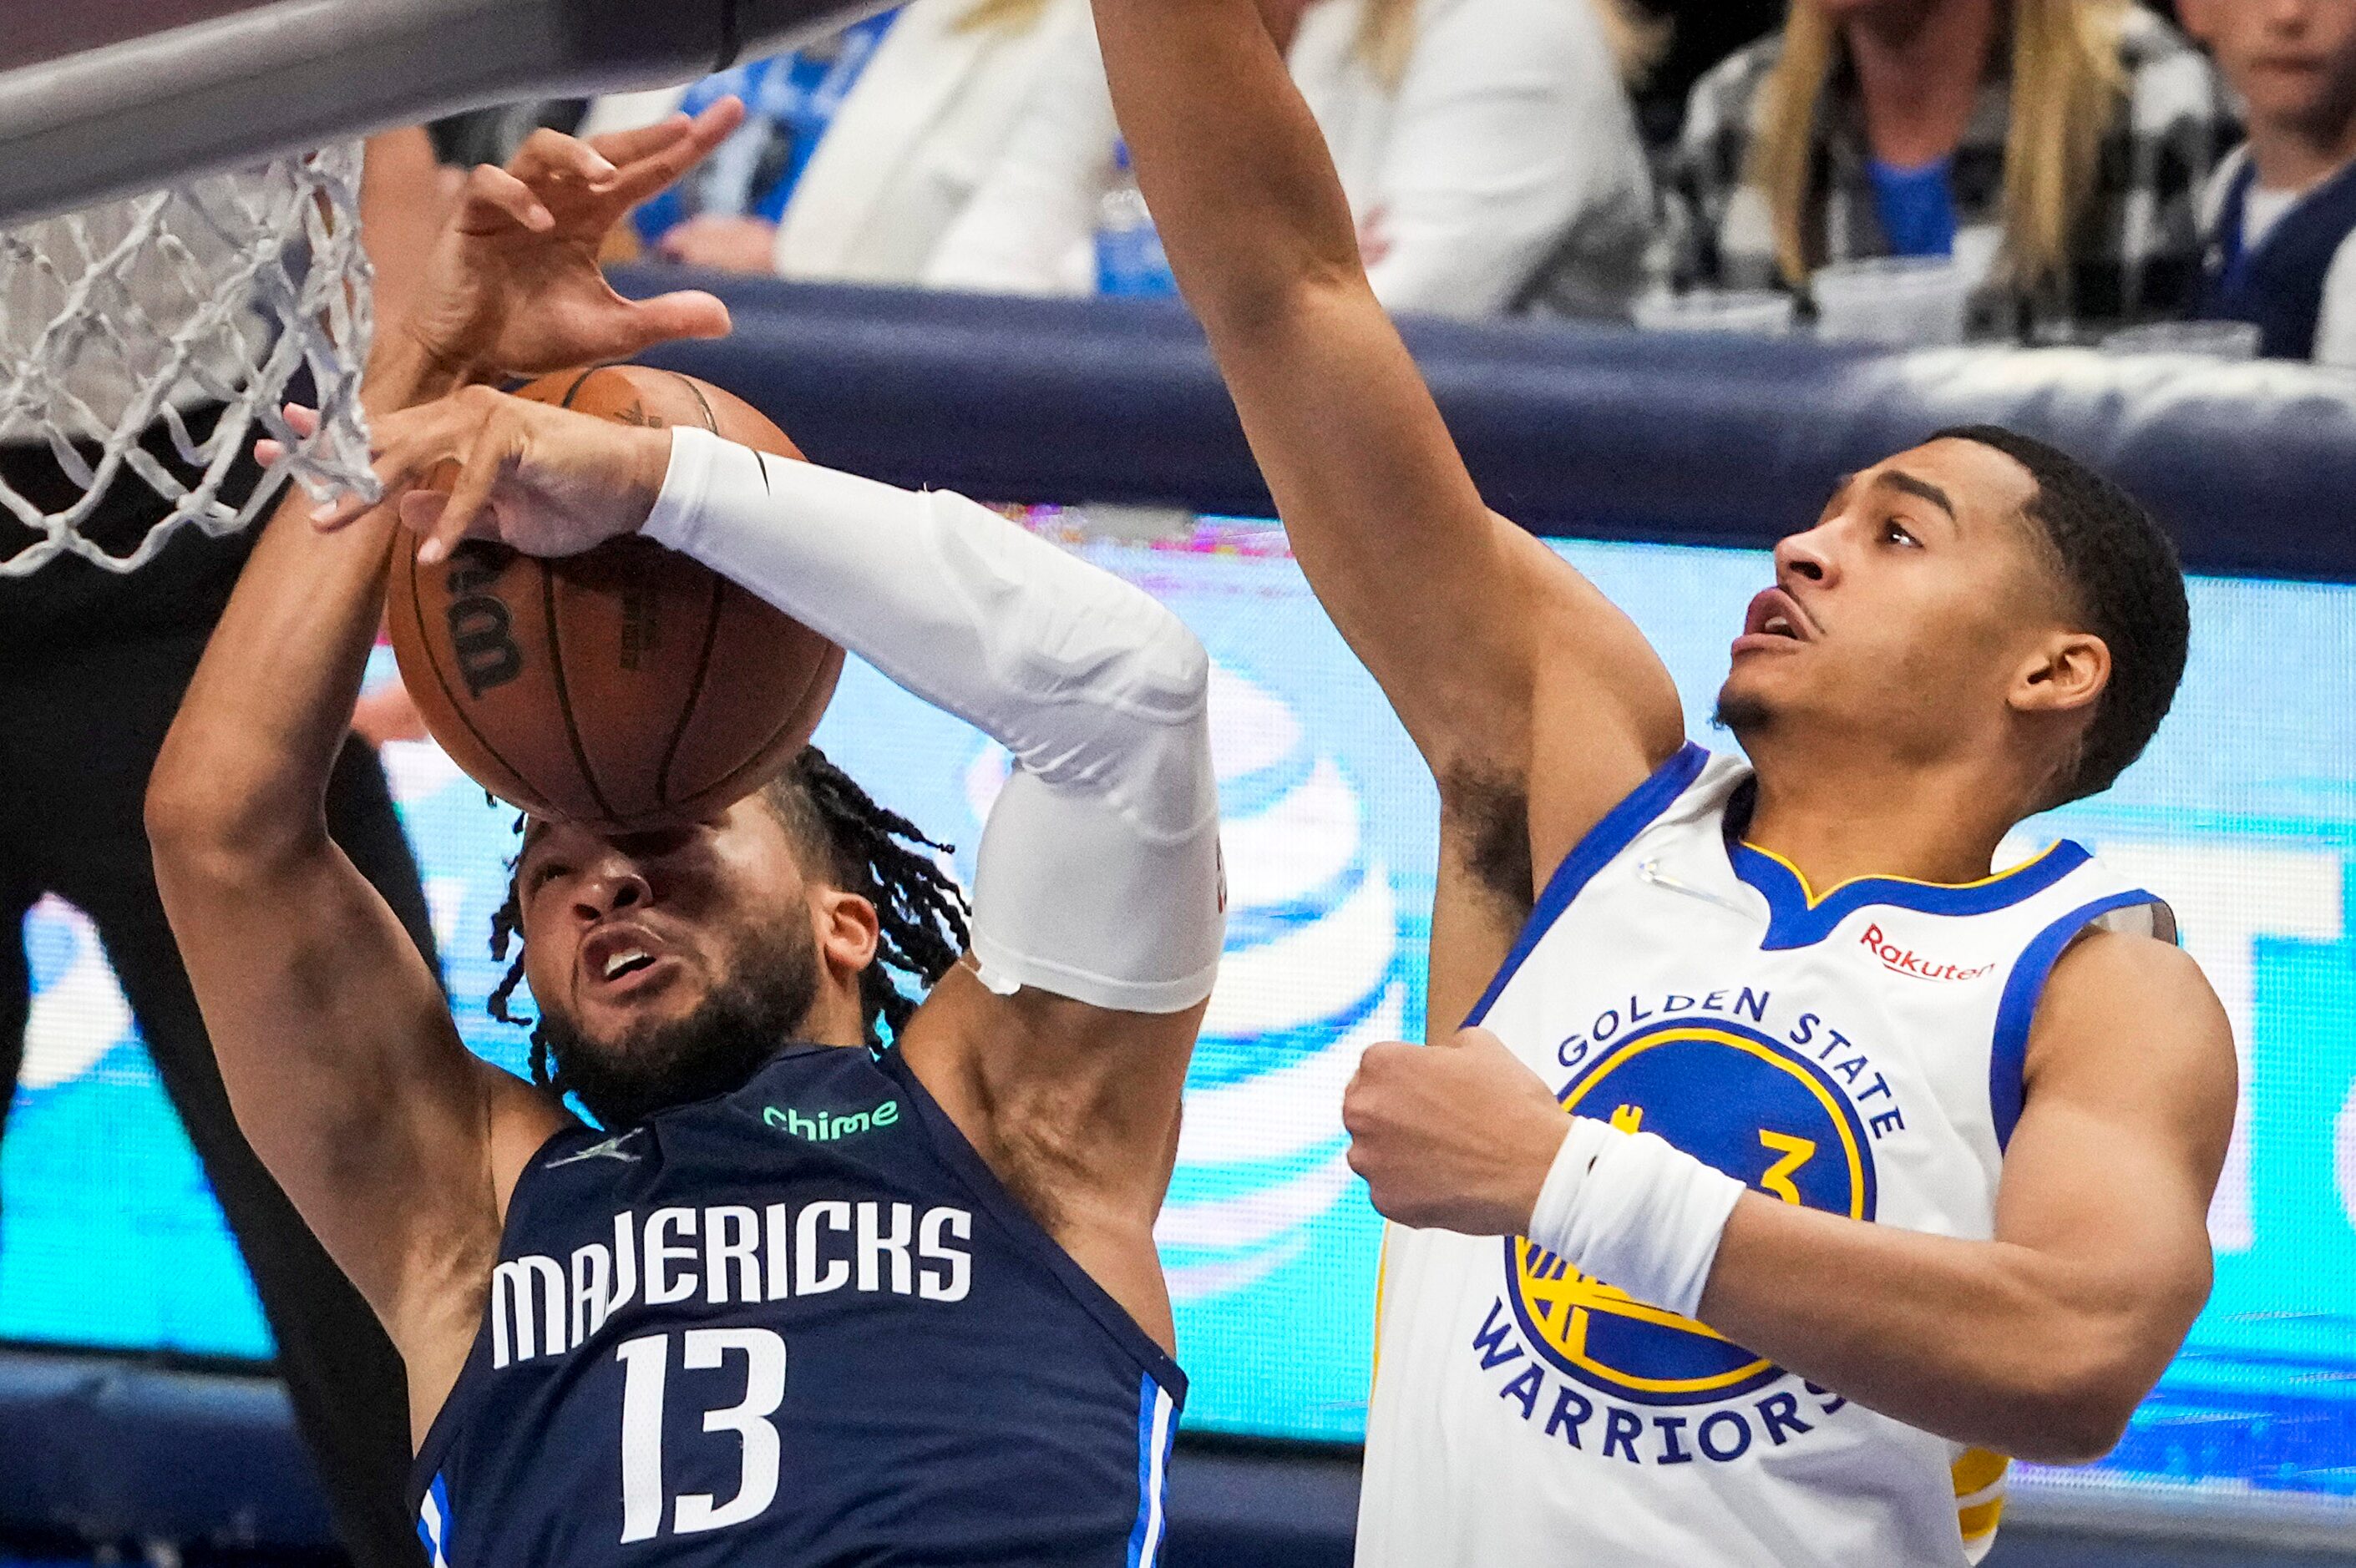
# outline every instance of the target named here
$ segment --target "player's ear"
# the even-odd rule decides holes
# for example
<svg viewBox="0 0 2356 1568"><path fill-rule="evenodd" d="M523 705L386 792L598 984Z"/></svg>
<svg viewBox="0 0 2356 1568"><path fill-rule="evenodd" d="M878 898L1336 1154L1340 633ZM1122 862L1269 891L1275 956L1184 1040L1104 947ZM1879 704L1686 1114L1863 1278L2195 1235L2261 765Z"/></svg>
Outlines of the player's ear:
<svg viewBox="0 0 2356 1568"><path fill-rule="evenodd" d="M874 905L864 897L821 885L813 885L810 890L814 932L821 960L838 978L853 980L874 961L880 940L880 920Z"/></svg>
<svg viewBox="0 0 2356 1568"><path fill-rule="evenodd" d="M2019 666L2008 699L2012 709L2022 714L2061 714L2091 708L2109 684L2112 667L2111 653L2103 639L2089 633L2058 631L2044 638Z"/></svg>

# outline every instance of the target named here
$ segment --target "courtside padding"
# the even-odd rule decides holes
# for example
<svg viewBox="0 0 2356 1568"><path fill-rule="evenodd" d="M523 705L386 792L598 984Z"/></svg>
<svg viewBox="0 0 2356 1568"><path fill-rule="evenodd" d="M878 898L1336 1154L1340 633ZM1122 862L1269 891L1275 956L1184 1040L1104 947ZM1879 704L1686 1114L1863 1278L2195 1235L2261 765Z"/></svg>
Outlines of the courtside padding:
<svg viewBox="0 0 2356 1568"><path fill-rule="evenodd" d="M1814 344L1635 334L1604 327L1475 326L1409 322L1406 333L1491 504L1541 533L1760 547L1815 516L1835 478L1951 424L1994 421L2047 437L2099 463L2163 511L2194 571L2356 581L2356 379L2292 366L2110 359L2081 351L1882 353ZM1215 514L1265 515L1269 504L1198 331L1181 308L1155 303L990 300L709 277L736 319L730 340L675 346L648 357L736 390L789 432L814 460L898 483L959 489L986 499L1180 505ZM327 1540L326 1520L281 1393L253 1378L160 1370L121 1359L0 1350L0 1530L302 1545ZM1328 1450L1301 1450L1297 1459L1183 1453L1173 1467L1172 1561L1345 1562L1356 1477ZM2169 1528L2285 1538L2283 1526L2202 1517ZM638 292L679 286L678 273L625 275ZM2024 1496L2024 1524L2043 1511Z"/></svg>
<svg viewBox="0 0 2356 1568"><path fill-rule="evenodd" d="M1408 319L1402 328L1490 505L1540 534L1762 547L1816 517L1836 479L1952 425L1997 421L2056 443L2104 468L2162 514L2193 571L2356 581L2356 373L2173 357L2114 357L2082 349L1883 351L1849 346L1514 322L1480 325ZM694 280L729 301L736 329L728 340L669 346L648 358L728 386L780 423L813 460L903 485L933 485L998 501L1156 503L1229 515L1267 515L1269 502L1197 327L1174 302L1023 300L830 287L704 273ZM679 286L677 271L626 272L621 285L644 293Z"/></svg>

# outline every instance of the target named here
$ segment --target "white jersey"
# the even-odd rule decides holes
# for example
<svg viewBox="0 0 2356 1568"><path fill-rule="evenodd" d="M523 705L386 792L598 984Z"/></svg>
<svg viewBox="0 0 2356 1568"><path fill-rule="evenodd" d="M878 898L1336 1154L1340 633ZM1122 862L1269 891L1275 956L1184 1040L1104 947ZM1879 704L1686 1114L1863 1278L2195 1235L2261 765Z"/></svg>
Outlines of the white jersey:
<svg viewBox="0 0 2356 1568"><path fill-rule="evenodd" d="M1751 775L1746 764L1689 746L1603 820L1567 858L1476 1014L1577 1113L1653 1132L1763 1193L1855 1218L1959 1238L1990 1238L2003 1149L2019 1113L2029 1019L2051 965L2072 939L2098 922L2173 936L2166 908L2065 841L2013 870L1962 888L1868 878L1815 897L1794 868L1727 835L1728 805ZM1633 1301L1526 1242L1391 1227L1385 1252L1358 1538L1359 1568L1664 1564L1685 1568L1976 1563L1995 1537L2008 1462L1873 1413L1760 1360L1694 1322Z"/></svg>

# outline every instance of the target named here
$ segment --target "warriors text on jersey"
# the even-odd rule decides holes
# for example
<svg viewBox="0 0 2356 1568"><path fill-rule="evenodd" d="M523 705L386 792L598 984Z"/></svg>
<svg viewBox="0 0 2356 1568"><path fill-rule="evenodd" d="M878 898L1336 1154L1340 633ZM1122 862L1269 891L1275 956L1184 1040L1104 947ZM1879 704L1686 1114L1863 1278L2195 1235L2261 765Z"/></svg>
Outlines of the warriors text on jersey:
<svg viewBox="0 0 2356 1568"><path fill-rule="evenodd" d="M1654 1133L1765 1194L1855 1218L1960 1238L1991 1237L2002 1153L2019 1113L2029 1020L2048 972L2069 942L2097 922L2173 935L2166 908L2064 841L2014 870L1961 888L1869 878L1815 896L1792 867L1729 836L1751 774L1743 763L1689 747L1605 818L1568 857L1476 1015L1579 1114ZM1357 1555L1361 1568L1460 1568L1503 1563L1792 1568L1794 1564L1960 1565L1979 1561L1997 1526L2007 1460L1901 1424L1783 1372L1697 1323L1640 1304L1524 1241L1391 1228L1387 1241Z"/></svg>
<svg viewBox="0 0 2356 1568"><path fill-rule="evenodd" d="M521 1568L529 1564L998 1565L1141 1568L1159 1560L1165 1460L1185 1383L1173 1363L1000 1184L896 1054L803 1045L785 1050L738 1092L664 1113L616 1137L583 1129L559 1134L537 1155L514 1190L485 1323L459 1381L423 1444L415 1473L421 1527L435 1568Z"/></svg>

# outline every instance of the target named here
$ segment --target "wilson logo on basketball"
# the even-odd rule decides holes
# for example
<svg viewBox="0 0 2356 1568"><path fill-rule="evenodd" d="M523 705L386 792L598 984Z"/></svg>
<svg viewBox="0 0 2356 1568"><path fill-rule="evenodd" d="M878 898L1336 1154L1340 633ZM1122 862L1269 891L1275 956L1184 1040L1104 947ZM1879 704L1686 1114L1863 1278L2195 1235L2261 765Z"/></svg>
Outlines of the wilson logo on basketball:
<svg viewBox="0 0 2356 1568"><path fill-rule="evenodd" d="M1933 960L1890 941L1878 925L1869 924L1861 942L1890 971L1913 977L1935 981L1965 981L1984 977L1996 970L1993 963L1967 968Z"/></svg>
<svg viewBox="0 0 2356 1568"><path fill-rule="evenodd" d="M448 633L460 672L471 696L479 700L487 690L515 679L523 669L522 653L513 638L509 606L489 591L497 581L498 560L495 550L477 544L455 551L447 579L453 597L445 612Z"/></svg>

